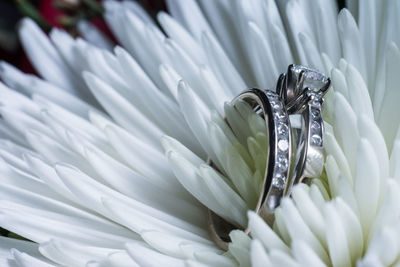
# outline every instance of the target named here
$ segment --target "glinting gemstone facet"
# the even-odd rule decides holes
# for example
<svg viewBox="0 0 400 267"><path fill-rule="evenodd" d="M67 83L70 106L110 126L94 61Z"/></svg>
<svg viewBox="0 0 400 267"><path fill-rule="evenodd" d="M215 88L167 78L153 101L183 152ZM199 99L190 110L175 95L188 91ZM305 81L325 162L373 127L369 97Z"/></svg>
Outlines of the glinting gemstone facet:
<svg viewBox="0 0 400 267"><path fill-rule="evenodd" d="M287 157L286 157L283 155L279 155L277 159L276 165L279 172L285 172L287 170L288 166L288 162Z"/></svg>
<svg viewBox="0 0 400 267"><path fill-rule="evenodd" d="M271 102L270 100L271 106L272 104L273 109L278 110L282 109L283 107L282 103L279 101L272 100Z"/></svg>
<svg viewBox="0 0 400 267"><path fill-rule="evenodd" d="M277 96L278 95L274 92L269 90L267 92L267 96L272 98L276 98Z"/></svg>
<svg viewBox="0 0 400 267"><path fill-rule="evenodd" d="M316 134L314 134L313 136L312 134L311 140L311 144L315 146L321 146L322 144L322 139L320 135Z"/></svg>
<svg viewBox="0 0 400 267"><path fill-rule="evenodd" d="M315 119L319 118L321 113L319 109L313 108L312 110L311 108L311 113L313 118Z"/></svg>
<svg viewBox="0 0 400 267"><path fill-rule="evenodd" d="M278 146L279 150L284 152L288 150L289 146L288 141L284 139L278 141Z"/></svg>
<svg viewBox="0 0 400 267"><path fill-rule="evenodd" d="M279 123L278 126L278 134L281 136L286 136L288 132L288 126L284 123Z"/></svg>
<svg viewBox="0 0 400 267"><path fill-rule="evenodd" d="M279 173L277 174L273 177L272 184L275 187L281 190L283 190L285 186L285 182L286 182L285 176L284 176Z"/></svg>
<svg viewBox="0 0 400 267"><path fill-rule="evenodd" d="M311 125L311 129L315 131L319 131L321 128L321 124L319 122L315 121L313 121Z"/></svg>
<svg viewBox="0 0 400 267"><path fill-rule="evenodd" d="M275 116L278 121L282 121L286 119L286 117L283 111L281 110L280 110L276 112L275 115Z"/></svg>
<svg viewBox="0 0 400 267"><path fill-rule="evenodd" d="M294 66L293 69L294 72L297 77L298 78L301 72L304 72L305 78L303 87L305 88L307 87L313 90L313 91L317 91L322 88L325 87L328 82L328 80L326 76L320 72L316 70L302 66Z"/></svg>

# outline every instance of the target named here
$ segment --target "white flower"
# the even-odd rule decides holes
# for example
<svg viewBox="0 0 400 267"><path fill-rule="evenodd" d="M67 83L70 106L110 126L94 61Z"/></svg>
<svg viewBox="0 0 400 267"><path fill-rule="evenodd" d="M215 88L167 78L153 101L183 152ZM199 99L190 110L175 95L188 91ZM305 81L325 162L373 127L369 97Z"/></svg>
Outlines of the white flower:
<svg viewBox="0 0 400 267"><path fill-rule="evenodd" d="M398 109L400 76L399 25L400 1L349 1L349 9L339 13L334 0L309 1L300 0L276 1L268 0L167 1L172 15L161 13L157 18L168 38L135 2L104 1L106 19L122 46L110 51L110 42L85 24L81 29L88 40L73 39L61 30L52 30L50 40L27 18L21 23L20 36L29 58L43 79L23 73L2 61L0 75L5 84L0 84L1 104L0 137L0 226L37 243L0 237L0 266L249 266L396 266L400 258L400 141ZM260 126L258 117L246 120L249 113L244 106L239 112L224 103L248 87L272 88L279 74L293 61L330 73L333 87L326 98L325 114L326 126L325 137L326 161L324 174L310 185L298 185L276 211L276 221L272 229L255 214L246 210L253 208L263 171L265 136L257 135ZM238 230L231 232L230 250L224 254L211 240L208 233L206 206L235 225L250 227L251 237ZM228 175L227 179L205 164L207 154ZM239 126L230 130L222 119L224 114Z"/></svg>

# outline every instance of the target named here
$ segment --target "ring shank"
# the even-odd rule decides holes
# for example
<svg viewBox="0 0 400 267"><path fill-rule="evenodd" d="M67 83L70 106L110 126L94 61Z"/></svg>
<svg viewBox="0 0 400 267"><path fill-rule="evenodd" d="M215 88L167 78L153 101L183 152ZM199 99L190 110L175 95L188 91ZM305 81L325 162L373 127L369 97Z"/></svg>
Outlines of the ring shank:
<svg viewBox="0 0 400 267"><path fill-rule="evenodd" d="M279 206L281 198L286 194L288 187L279 188L273 185L273 182L277 173L278 156L280 156L278 147L279 137L277 124L281 123L285 123L287 129L290 129L290 122L287 113L282 104L282 108L283 119L281 121L277 121L276 110L274 110L274 101L281 101L275 92L267 90L263 91L259 89L251 89L244 92L238 96L232 101L233 105L239 99L244 101L250 105L257 114L265 119L269 143L266 164L266 169L264 175L263 183L258 202L254 212L258 213L269 225L272 225L274 218L274 209ZM291 136L289 130L287 134L288 149L285 160L289 166L291 155ZM289 177L290 168L287 165L287 170L283 172L285 179L285 185L290 184Z"/></svg>

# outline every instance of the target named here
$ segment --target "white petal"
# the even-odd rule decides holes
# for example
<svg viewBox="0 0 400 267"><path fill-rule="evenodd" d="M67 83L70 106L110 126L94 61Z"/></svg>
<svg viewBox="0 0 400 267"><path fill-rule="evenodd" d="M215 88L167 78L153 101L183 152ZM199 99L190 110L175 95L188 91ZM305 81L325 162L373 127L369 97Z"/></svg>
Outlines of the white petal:
<svg viewBox="0 0 400 267"><path fill-rule="evenodd" d="M264 249L264 248L260 241L256 240L253 240L251 246L251 262L252 266L256 267L260 267L268 265L269 266L271 266L272 265L268 255Z"/></svg>
<svg viewBox="0 0 400 267"><path fill-rule="evenodd" d="M244 82L235 68L223 50L213 36L209 35L211 34L204 33L202 37L202 43L207 54L208 59L211 67L216 74L223 86L230 89L233 95L239 94L246 86Z"/></svg>
<svg viewBox="0 0 400 267"><path fill-rule="evenodd" d="M80 78L76 77L65 63L58 52L38 26L31 20L26 18L22 22L19 33L24 49L40 74L47 80L76 95L81 96L79 93L79 89L86 89Z"/></svg>
<svg viewBox="0 0 400 267"><path fill-rule="evenodd" d="M385 138L387 144L390 149L393 143L396 136L400 122L400 118L392 115L396 112L397 101L400 97L399 92L396 88L400 81L399 75L395 70L400 68L400 52L396 45L391 44L388 48L386 59L386 66L385 89L381 107L380 110L377 110L377 121L380 128Z"/></svg>
<svg viewBox="0 0 400 267"><path fill-rule="evenodd" d="M270 252L270 259L274 267L275 266L279 266L296 267L300 267L301 265L294 260L291 256L279 250L274 250Z"/></svg>
<svg viewBox="0 0 400 267"><path fill-rule="evenodd" d="M351 209L347 203L340 198L336 198L334 203L337 213L337 214L341 220L341 224L343 228L345 236L347 240L347 246L348 246L351 263L353 264L361 257L365 245L364 244L362 229L359 219L355 213Z"/></svg>
<svg viewBox="0 0 400 267"><path fill-rule="evenodd" d="M81 20L78 24L77 26L78 30L83 37L88 41L93 44L99 47L104 49L111 50L114 45L112 41L107 37L91 23L83 20Z"/></svg>
<svg viewBox="0 0 400 267"><path fill-rule="evenodd" d="M346 235L347 234L344 229L345 226L342 224L339 213L336 210L333 204L329 203L325 206L324 218L330 218L326 220L326 226L328 230L326 232L326 239L329 251L330 258L333 266L351 266L351 262L349 252Z"/></svg>
<svg viewBox="0 0 400 267"><path fill-rule="evenodd" d="M386 196L377 214L370 232L368 239L369 242L379 231L381 229L386 225L390 225L396 223L397 219L400 214L400 207L398 204L400 200L400 190L399 186L397 182L389 178Z"/></svg>
<svg viewBox="0 0 400 267"><path fill-rule="evenodd" d="M126 248L130 256L141 266L155 267L164 266L169 266L184 267L185 265L183 260L162 254L156 251L141 244L137 243L126 243Z"/></svg>
<svg viewBox="0 0 400 267"><path fill-rule="evenodd" d="M85 73L84 76L89 86L93 93L115 120L136 135L149 142L156 143L158 139L162 136L162 131L152 122L126 100L123 98L109 86L91 73Z"/></svg>
<svg viewBox="0 0 400 267"><path fill-rule="evenodd" d="M114 160L95 148L90 149L86 149L86 153L89 160L98 173L111 185L117 190L122 193L145 204L153 207L175 216L186 219L196 225L205 225L205 219L202 215L202 211L197 203L180 197L159 187L159 185L151 183L143 176L131 170L125 166Z"/></svg>
<svg viewBox="0 0 400 267"><path fill-rule="evenodd" d="M323 267L327 265L322 261L321 260L316 253L306 242L302 241L297 241L297 240L293 242L292 247L294 256L299 264L302 266L308 266Z"/></svg>
<svg viewBox="0 0 400 267"><path fill-rule="evenodd" d="M340 93L335 93L335 110L334 117L335 121L334 128L335 132L335 136L338 141L343 149L344 154L346 155L349 166L353 172L355 164L356 157L357 143L359 139L359 132L357 128L357 121L356 116L350 105L344 98Z"/></svg>
<svg viewBox="0 0 400 267"><path fill-rule="evenodd" d="M31 256L30 255L19 251L14 249L13 248L12 253L18 266L25 267L33 266L42 267L52 267L56 266L56 265L48 263L48 262L41 260Z"/></svg>
<svg viewBox="0 0 400 267"><path fill-rule="evenodd" d="M255 23L251 22L248 25L251 41L250 39L250 43L253 49L249 50L252 52L251 57L252 55L255 77L256 75L257 85L261 88L272 88L276 82L276 78L279 74L277 67L274 61L272 52L268 42L259 27ZM265 64L265 62L269 62L269 64Z"/></svg>
<svg viewBox="0 0 400 267"><path fill-rule="evenodd" d="M381 261L384 266L389 266L393 264L398 261L397 259L400 248L399 243L397 238L398 230L392 229L395 227L383 227L375 236L371 241L369 246L365 257L372 255L376 256Z"/></svg>
<svg viewBox="0 0 400 267"><path fill-rule="evenodd" d="M367 76L366 71L366 67L365 52L357 25L353 17L347 9L342 9L339 14L338 19L338 26L341 44L342 46L342 52L344 57L349 63L353 65L359 70L364 80Z"/></svg>
<svg viewBox="0 0 400 267"><path fill-rule="evenodd" d="M349 164L347 159L342 149L338 143L338 142L332 133L326 132L325 131L324 139L324 143L325 149L327 153L329 156L333 156L339 168L340 168L341 174L345 176L352 185L353 181L353 180Z"/></svg>
<svg viewBox="0 0 400 267"><path fill-rule="evenodd" d="M324 234L326 227L321 213L318 208L312 200L308 193L307 188L303 185L298 185L293 189L292 194L293 199L301 215L305 222L309 225L310 229L316 236L320 241L321 243L325 243L325 238Z"/></svg>
<svg viewBox="0 0 400 267"><path fill-rule="evenodd" d="M352 66L354 65L349 64L346 71L345 75L346 77L347 87L352 89L348 89L349 97L349 101L353 109L356 114L362 114L372 120L374 117L371 100L367 87L358 69Z"/></svg>
<svg viewBox="0 0 400 267"><path fill-rule="evenodd" d="M318 256L324 262L329 262L328 254L322 245L319 241L311 231L306 223L301 217L298 211L291 200L287 199L283 199L281 203L282 211L282 215L285 221L286 227L292 240L297 240L301 241L302 240L308 244L308 246L312 248ZM296 222L295 224L291 222Z"/></svg>
<svg viewBox="0 0 400 267"><path fill-rule="evenodd" d="M176 236L197 242L208 244L212 243L208 238L208 232L202 228L198 227L173 216L157 211L150 207L143 207L139 209L136 204L136 207L130 203L123 202L115 198L106 197L102 197L101 200L105 210L118 221L126 227L137 233L140 233L146 230L151 230L170 233ZM132 218L136 218L133 221Z"/></svg>
<svg viewBox="0 0 400 267"><path fill-rule="evenodd" d="M32 242L20 240L13 238L9 238L1 236L0 239L1 240L0 245L0 258L5 258L10 259L13 257L11 251L9 251L13 248L17 249L36 257L41 258L42 258L38 250L38 245Z"/></svg>
<svg viewBox="0 0 400 267"><path fill-rule="evenodd" d="M158 20L162 27L167 33L169 37L179 44L191 57L197 64L205 63L206 59L201 47L200 47L195 39L178 23L171 16L164 12L160 12L157 16ZM190 11L193 12L193 10Z"/></svg>
<svg viewBox="0 0 400 267"><path fill-rule="evenodd" d="M365 239L371 226L372 221L376 214L378 205L380 191L379 168L375 154L373 149L369 142L365 139L361 137L357 154L357 159L355 173L354 189L360 213L360 219L362 223L364 235Z"/></svg>
<svg viewBox="0 0 400 267"><path fill-rule="evenodd" d="M111 249L99 247L84 246L78 243L56 240L51 240L48 242L42 243L39 248L40 252L45 256L53 261L63 265L78 266L85 266L88 261L96 260L100 260L107 257L108 254L117 252L122 250Z"/></svg>
<svg viewBox="0 0 400 267"><path fill-rule="evenodd" d="M289 252L289 248L287 246L275 232L257 215L254 212L250 211L248 212L249 222L249 227L251 234L252 238L260 241L263 246L269 250L277 249L285 252Z"/></svg>
<svg viewBox="0 0 400 267"><path fill-rule="evenodd" d="M207 266L213 266L228 267L239 266L235 260L231 257L229 257L217 254L212 252L202 251L198 251L194 253L195 259L200 262L203 263Z"/></svg>
<svg viewBox="0 0 400 267"><path fill-rule="evenodd" d="M316 46L312 41L311 38L304 33L299 33L299 40L303 49L306 62L307 62L307 66L309 66L314 69L323 70L323 66L322 59L318 50Z"/></svg>
<svg viewBox="0 0 400 267"><path fill-rule="evenodd" d="M141 237L153 248L166 255L174 257L179 258L185 259L186 257L181 248L182 245L188 245L190 244L196 246L198 248L194 251L207 251L217 253L222 252L212 244L207 244L193 242L192 240L187 240L183 238L177 237L171 234L159 232L160 231L145 231L141 233Z"/></svg>
<svg viewBox="0 0 400 267"><path fill-rule="evenodd" d="M177 20L188 29L197 40L199 40L202 33L206 31L211 33L212 31L197 2L193 0L183 1L184 2L179 1L175 1L167 1L168 9Z"/></svg>

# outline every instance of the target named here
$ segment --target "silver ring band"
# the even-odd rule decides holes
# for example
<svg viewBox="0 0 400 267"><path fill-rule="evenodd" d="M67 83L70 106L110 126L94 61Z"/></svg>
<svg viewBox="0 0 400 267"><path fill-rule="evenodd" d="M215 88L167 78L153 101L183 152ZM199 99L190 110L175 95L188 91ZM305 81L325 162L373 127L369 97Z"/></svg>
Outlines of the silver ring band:
<svg viewBox="0 0 400 267"><path fill-rule="evenodd" d="M264 118L266 125L268 135L269 143L268 153L265 173L258 203L255 210L262 218L270 223L273 223L273 213L275 209L279 204L281 198L285 195L286 187L288 178L290 175L290 166L292 150L292 140L290 132L290 123L288 114L282 101L276 92L268 90L263 91L255 88L246 91L235 98L232 102L233 106L236 101L243 100L259 115ZM209 209L209 227L215 243L220 247L226 250L229 242L229 232L236 228L223 220ZM210 159L208 159L208 165L213 165ZM244 232L248 232L247 228Z"/></svg>
<svg viewBox="0 0 400 267"><path fill-rule="evenodd" d="M306 182L321 175L324 163L323 144L323 128L322 111L323 97L330 85L330 80L317 71L300 66L290 65L286 74L279 75L276 92L269 90L252 89L244 91L232 101L233 106L239 100L245 101L259 115L265 119L269 143L265 173L259 199L255 210L268 224L272 225L274 218L274 210L278 207L283 196L290 195L292 186L297 183ZM228 250L229 232L236 228L209 210L209 227L212 237L218 246L226 250ZM289 118L289 114L301 114L302 124L299 129L292 129ZM210 159L208 164L212 165ZM248 229L243 230L248 233Z"/></svg>
<svg viewBox="0 0 400 267"><path fill-rule="evenodd" d="M280 200L285 194L288 177L290 177L290 167L292 147L292 140L290 132L290 123L288 114L283 103L280 98L275 92L268 90L263 91L259 89L251 89L239 95L237 98L246 101L254 109L258 109L259 114L263 117L266 123L269 141L269 145L264 180L259 200L256 207L256 212L267 221L271 220L273 212L280 202Z"/></svg>

